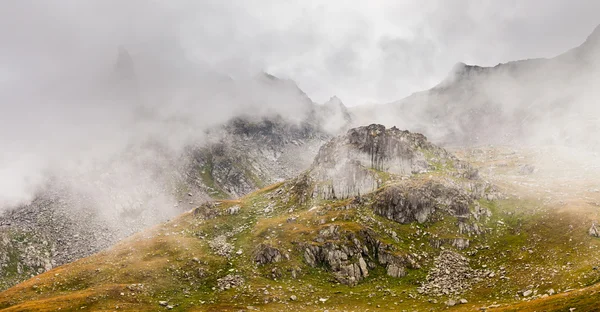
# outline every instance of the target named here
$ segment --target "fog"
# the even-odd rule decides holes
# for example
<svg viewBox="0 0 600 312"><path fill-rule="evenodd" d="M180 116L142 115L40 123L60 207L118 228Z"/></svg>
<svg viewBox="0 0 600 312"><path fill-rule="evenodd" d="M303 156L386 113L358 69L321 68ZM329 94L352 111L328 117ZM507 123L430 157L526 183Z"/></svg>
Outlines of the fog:
<svg viewBox="0 0 600 312"><path fill-rule="evenodd" d="M155 207L167 216L176 213L170 187L179 179L176 169L187 146L204 144L207 129L218 126L235 116L283 116L292 123L302 121L311 110L312 100L321 103L336 94L347 104L388 103L436 85L443 80L456 62L485 65L532 57L552 57L580 44L597 24L598 2L594 1L531 1L527 2L465 1L432 1L424 5L419 2L380 1L379 5L338 1L315 1L298 4L276 1L93 1L66 0L57 2L23 1L4 1L0 6L0 210L27 203L46 188L72 190L105 214L142 205ZM358 119L367 122L379 120L381 113L390 119L387 124L433 134L441 143L446 136L464 133L463 115L452 116L447 123L433 124L428 111L438 107L401 104L406 108L396 117L380 107L374 109L375 119ZM524 82L509 75L489 82L494 91L484 96L516 96L500 87L505 81L511 88ZM523 101L498 101L512 105L502 113L512 115ZM561 74L558 67L542 74L545 78ZM552 84L554 100L564 94ZM590 86L594 80L590 79L575 84ZM270 73L284 79L272 79L262 73ZM595 101L596 94L586 93L586 98ZM541 84L532 95L548 86ZM572 71L574 77L582 67Z"/></svg>
<svg viewBox="0 0 600 312"><path fill-rule="evenodd" d="M204 144L207 129L222 125L234 116L283 116L291 123L302 121L310 111L312 103L297 87L294 82L269 78L257 68L233 72L192 59L185 50L178 29L187 17L182 7L144 1L102 1L90 2L68 1L52 4L20 2L4 3L1 18L5 24L2 35L5 40L0 55L3 81L0 96L0 143L2 150L0 157L0 207L4 209L27 203L40 193L52 190L70 190L104 213L116 212L143 205L172 215L175 202L170 186L177 182L177 173L185 147Z"/></svg>
<svg viewBox="0 0 600 312"><path fill-rule="evenodd" d="M561 145L596 151L600 148L600 141L597 136L600 113L598 102L600 95L596 87L600 82L600 26L591 29L587 38L574 47L555 57L514 61L487 67L457 63L444 79L431 89L415 93L403 99L388 104L354 108L357 123L376 122L424 133L437 144L460 146L489 144L532 145Z"/></svg>

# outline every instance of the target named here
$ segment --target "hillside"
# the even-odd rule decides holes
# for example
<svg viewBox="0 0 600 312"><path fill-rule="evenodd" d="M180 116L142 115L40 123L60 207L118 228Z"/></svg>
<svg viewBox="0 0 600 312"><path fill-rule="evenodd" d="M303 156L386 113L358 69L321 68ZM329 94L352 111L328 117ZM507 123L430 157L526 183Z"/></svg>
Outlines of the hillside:
<svg viewBox="0 0 600 312"><path fill-rule="evenodd" d="M0 207L0 291L49 269L95 253L140 230L168 219L209 200L237 198L271 184L295 177L310 164L320 145L336 131L346 128L350 120L341 101L328 105L316 104L292 81L264 74L242 82L208 72L201 77L185 59L155 61L150 53L132 56L124 49L120 49L114 69L102 83L92 84L106 92L99 96L112 99L127 109L135 110L135 118L127 121L121 136L132 136L126 146L109 156L88 155L75 161L73 168L63 168L32 190L32 200L13 207ZM170 98L180 86L195 86L186 91L191 98L202 96L213 99L219 94L240 107L234 113L216 112L209 122L198 124L198 112L201 108L198 104L178 107L182 103L157 103L155 98ZM157 91L154 84L163 83L163 75L174 78ZM109 141L95 147L99 152L114 143ZM266 112L246 108L264 105ZM250 87L263 92L247 94ZM179 67L187 68L183 74L176 71ZM217 89L213 84L223 82Z"/></svg>
<svg viewBox="0 0 600 312"><path fill-rule="evenodd" d="M589 227L598 217L597 203L600 199L592 180L599 168L587 167L576 175L566 176L559 174L573 165L553 149L542 152L493 148L455 151L463 160L430 143L420 134L373 125L349 130L347 134L333 139L322 147L309 169L295 178L269 186L235 200L220 200L200 206L169 221L127 238L112 248L36 276L0 294L0 308L7 311L106 310L240 311L324 310L335 311L454 309L472 310L484 307L512 310L539 307L560 310L567 306L591 312L598 279L599 240L587 234ZM551 161L555 170L545 170L544 161Z"/></svg>

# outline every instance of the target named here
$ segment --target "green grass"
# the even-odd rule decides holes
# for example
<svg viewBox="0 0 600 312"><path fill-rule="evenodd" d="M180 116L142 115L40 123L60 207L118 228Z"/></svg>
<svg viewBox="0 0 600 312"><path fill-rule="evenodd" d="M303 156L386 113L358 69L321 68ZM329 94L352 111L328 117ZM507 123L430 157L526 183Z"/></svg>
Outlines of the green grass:
<svg viewBox="0 0 600 312"><path fill-rule="evenodd" d="M0 294L0 307L16 310L55 310L60 307L62 311L87 310L143 310L161 310L158 301L165 300L175 305L173 311L238 311L253 305L262 311L367 310L444 310L446 297L432 298L418 294L416 289L424 280L439 250L432 247L429 240L465 237L471 240L470 247L460 252L469 258L472 268L500 271L500 267L506 267L508 279L490 278L475 286L473 291L465 296L471 304L455 308L469 310L496 302L504 304L515 303L514 293L528 287L533 281L541 292L551 288L559 290L595 285L600 277L592 268L599 258L599 240L587 236L585 226L590 225L574 211L550 212L536 200L516 199L493 201L480 200L479 204L492 212L492 218L480 221L485 233L478 235L458 234L458 219L444 214L435 217L436 222L400 224L375 214L369 206L373 200L365 195L365 205L346 209L352 200L319 200L299 201L299 196L311 185L280 183L262 189L238 200L223 200L215 208L222 214L216 218L204 220L189 213L129 238L111 249L42 274ZM304 261L302 244L314 244L319 230L336 224L343 233L356 233L368 229L374 232L381 243L392 246L398 254L428 254L421 262L422 269L408 269L406 277L398 278L387 277L384 267L378 266L355 287L338 284L326 267L310 268ZM258 267L252 259L259 244L270 244L289 256L289 260ZM209 246L210 239L230 232L236 233L228 239L234 246L234 253L230 259L215 255ZM245 286L225 291L216 290L217 280L230 273L245 277ZM584 307L590 300L577 297L563 300ZM228 215L226 209L235 205L241 206L239 214ZM145 284L142 291L130 291L127 286L139 283ZM265 215L264 208L270 203L276 204L273 212ZM272 278L272 269L281 270L282 277ZM291 270L299 268L298 279L292 279ZM299 297L295 302L289 299L291 294ZM597 298L591 289L586 296ZM293 222L286 221L292 216L296 218ZM241 255L234 254L238 250L243 250ZM292 184L296 189L290 192Z"/></svg>

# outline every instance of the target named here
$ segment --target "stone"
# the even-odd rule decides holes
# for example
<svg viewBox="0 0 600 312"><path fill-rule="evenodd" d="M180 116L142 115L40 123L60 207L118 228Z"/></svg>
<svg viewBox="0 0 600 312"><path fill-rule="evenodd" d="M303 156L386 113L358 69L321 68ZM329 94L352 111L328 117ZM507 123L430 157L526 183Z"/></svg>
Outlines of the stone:
<svg viewBox="0 0 600 312"><path fill-rule="evenodd" d="M363 257L360 257L359 260L359 266L361 273L363 277L364 278L368 277L369 274L368 273L367 265Z"/></svg>
<svg viewBox="0 0 600 312"><path fill-rule="evenodd" d="M588 229L588 234L593 237L600 237L600 231L597 227L597 226L596 222L593 222L589 230Z"/></svg>
<svg viewBox="0 0 600 312"><path fill-rule="evenodd" d="M233 215L238 214L241 208L239 205L234 205L236 206L233 206L227 209L227 213L230 215Z"/></svg>
<svg viewBox="0 0 600 312"><path fill-rule="evenodd" d="M220 291L226 290L240 286L244 284L244 279L243 277L239 275L230 274L226 276L217 280L217 285Z"/></svg>
<svg viewBox="0 0 600 312"><path fill-rule="evenodd" d="M282 260L282 256L281 252L277 249L268 245L261 244L258 248L255 254L254 259L255 263L262 265L279 262Z"/></svg>
<svg viewBox="0 0 600 312"><path fill-rule="evenodd" d="M392 277L396 277L397 278L405 276L406 274L405 268L403 266L399 266L395 264L391 264L387 266L387 275Z"/></svg>

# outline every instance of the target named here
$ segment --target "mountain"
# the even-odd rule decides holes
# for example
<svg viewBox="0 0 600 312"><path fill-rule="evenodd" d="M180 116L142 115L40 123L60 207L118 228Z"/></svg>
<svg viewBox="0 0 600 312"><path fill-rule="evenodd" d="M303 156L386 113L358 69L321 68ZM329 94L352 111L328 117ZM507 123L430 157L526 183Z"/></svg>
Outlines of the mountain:
<svg viewBox="0 0 600 312"><path fill-rule="evenodd" d="M424 133L435 142L453 145L504 144L512 143L547 144L567 144L597 148L599 141L591 133L598 132L598 111L596 103L598 96L596 87L600 81L600 29L599 25L581 46L549 59L534 59L510 62L492 67L483 67L461 63L456 64L447 78L429 90L416 93L396 102L356 109L354 115L362 118L354 120L359 124L374 121Z"/></svg>
<svg viewBox="0 0 600 312"><path fill-rule="evenodd" d="M343 310L444 310L471 311L477 309L500 311L544 309L551 312L569 307L591 312L596 307L600 240L588 234L588 228L598 214L595 202L581 203L577 193L594 185L597 168L575 178L560 175L566 164L564 159L553 159L556 173L522 169L549 150L514 151L497 148L459 150L459 154L472 164L429 142L423 135L377 125L351 129L323 145L308 170L291 179L274 184L235 200L219 200L204 204L173 219L134 235L108 249L41 274L0 294L0 308L7 311L104 310L242 311ZM553 196L539 198L535 192L549 187L556 179L565 185ZM600 201L592 188L584 196Z"/></svg>
<svg viewBox="0 0 600 312"><path fill-rule="evenodd" d="M294 82L263 73L248 80L235 80L204 70L202 75L189 69L192 65L185 63L164 64L171 59L156 61L152 55L130 53L126 48L120 48L113 72L96 85L113 101L115 113L134 116L122 127L123 135L131 141L116 153L79 170L72 174L65 171L51 177L36 193L32 202L7 209L0 216L0 289L5 289L37 274L95 253L140 230L170 218L207 200L237 198L273 183L292 178L308 167L321 144L348 122L347 115L326 115L323 106L314 103ZM215 104L225 101L234 107L226 110L193 101L199 97L209 99ZM182 102L173 101L172 96L187 98ZM200 87L186 88L197 83ZM177 67L185 67L182 73ZM343 105L333 108L339 110Z"/></svg>

